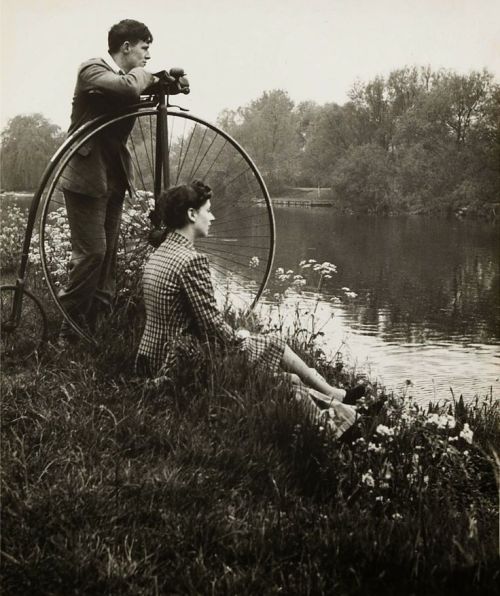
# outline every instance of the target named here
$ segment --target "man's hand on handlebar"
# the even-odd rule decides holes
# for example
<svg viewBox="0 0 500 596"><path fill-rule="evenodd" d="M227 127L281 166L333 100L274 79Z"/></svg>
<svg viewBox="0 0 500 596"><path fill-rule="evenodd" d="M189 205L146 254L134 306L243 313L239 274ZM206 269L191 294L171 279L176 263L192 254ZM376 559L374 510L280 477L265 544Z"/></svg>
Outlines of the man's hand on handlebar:
<svg viewBox="0 0 500 596"><path fill-rule="evenodd" d="M146 93L154 94L163 89L167 95L175 95L180 93L185 94L189 94L190 90L189 82L182 68L171 68L169 71L163 70L153 74L156 78L155 82L146 89Z"/></svg>

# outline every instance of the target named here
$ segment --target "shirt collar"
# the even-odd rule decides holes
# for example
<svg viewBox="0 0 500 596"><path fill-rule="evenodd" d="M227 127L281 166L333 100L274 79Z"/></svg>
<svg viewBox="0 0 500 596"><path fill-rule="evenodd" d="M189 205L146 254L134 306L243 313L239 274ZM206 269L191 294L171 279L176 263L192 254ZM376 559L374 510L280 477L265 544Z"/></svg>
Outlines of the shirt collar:
<svg viewBox="0 0 500 596"><path fill-rule="evenodd" d="M190 247L194 249L195 248L193 243L187 238L183 235L175 231L172 231L168 233L167 238L171 239L179 244Z"/></svg>
<svg viewBox="0 0 500 596"><path fill-rule="evenodd" d="M108 52L103 58L104 62L117 74L124 74L123 70L119 67L113 58Z"/></svg>

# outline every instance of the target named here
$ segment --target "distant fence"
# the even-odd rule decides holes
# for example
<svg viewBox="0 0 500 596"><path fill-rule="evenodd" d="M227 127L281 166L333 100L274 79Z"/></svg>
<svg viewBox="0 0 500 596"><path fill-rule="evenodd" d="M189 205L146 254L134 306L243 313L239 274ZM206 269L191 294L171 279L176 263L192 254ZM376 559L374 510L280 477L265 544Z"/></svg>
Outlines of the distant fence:
<svg viewBox="0 0 500 596"><path fill-rule="evenodd" d="M324 199L319 199L297 198L278 197L276 198L271 198L272 204L275 206L287 206L310 207L333 207L333 201Z"/></svg>
<svg viewBox="0 0 500 596"><path fill-rule="evenodd" d="M333 207L334 201L330 187L317 187L290 187L282 189L282 196L271 196L272 205L279 206L315 207Z"/></svg>

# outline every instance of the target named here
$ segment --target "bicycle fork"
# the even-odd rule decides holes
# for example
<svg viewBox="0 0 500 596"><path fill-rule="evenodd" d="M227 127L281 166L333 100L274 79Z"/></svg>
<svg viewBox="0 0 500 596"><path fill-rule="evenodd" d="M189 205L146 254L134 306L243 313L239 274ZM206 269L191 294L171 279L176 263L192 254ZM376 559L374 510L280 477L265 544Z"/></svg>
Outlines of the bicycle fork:
<svg viewBox="0 0 500 596"><path fill-rule="evenodd" d="M165 92L161 91L159 95L158 115L156 133L155 177L154 184L154 193L155 205L161 193L169 188L170 184L169 149L168 142L168 129L167 102Z"/></svg>

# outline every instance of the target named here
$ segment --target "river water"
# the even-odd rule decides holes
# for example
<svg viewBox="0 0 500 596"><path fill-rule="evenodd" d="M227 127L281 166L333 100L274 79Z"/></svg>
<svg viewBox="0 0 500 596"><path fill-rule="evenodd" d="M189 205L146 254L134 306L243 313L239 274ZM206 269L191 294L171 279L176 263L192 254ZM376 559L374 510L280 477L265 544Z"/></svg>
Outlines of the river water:
<svg viewBox="0 0 500 596"><path fill-rule="evenodd" d="M299 305L306 320L316 307L316 328L322 325L324 347L331 354L341 349L344 358L388 388L397 391L403 388L418 400L445 399L461 395L466 399L487 395L491 390L498 399L500 386L500 225L480 221L414 217L389 218L341 216L326 208L301 208L277 207L275 211L277 234L275 266L300 273L299 262L303 260L329 261L337 266L337 272L324 288L318 304L308 296L288 296L286 306L292 309ZM346 297L345 286L358 295L353 298ZM331 301L335 295L342 301Z"/></svg>

